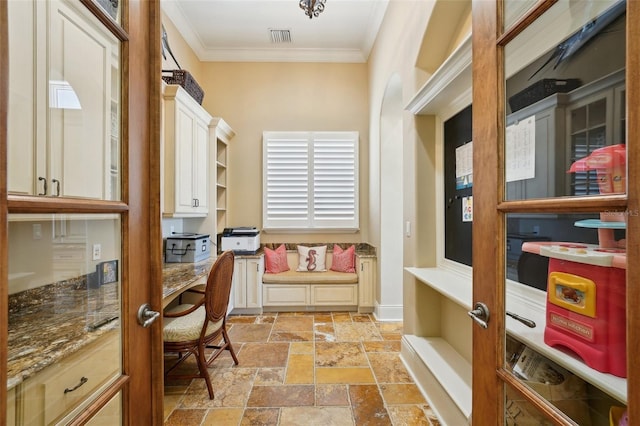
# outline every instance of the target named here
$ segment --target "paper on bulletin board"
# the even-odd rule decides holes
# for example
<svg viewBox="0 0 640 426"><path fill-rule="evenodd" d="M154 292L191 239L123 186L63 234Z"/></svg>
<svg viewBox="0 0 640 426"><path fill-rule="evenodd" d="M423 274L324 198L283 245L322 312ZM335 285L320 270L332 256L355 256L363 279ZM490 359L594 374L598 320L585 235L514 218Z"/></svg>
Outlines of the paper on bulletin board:
<svg viewBox="0 0 640 426"><path fill-rule="evenodd" d="M462 197L462 221L465 222L472 222L473 220L473 198L472 196L468 196L466 197Z"/></svg>
<svg viewBox="0 0 640 426"><path fill-rule="evenodd" d="M506 131L505 162L505 174L506 182L510 182L533 178L535 177L535 116L531 116L518 122L518 123L507 126Z"/></svg>
<svg viewBox="0 0 640 426"><path fill-rule="evenodd" d="M457 148L456 149L456 189L460 189L467 188L472 186L473 162L473 151L472 142L469 142Z"/></svg>
<svg viewBox="0 0 640 426"><path fill-rule="evenodd" d="M530 179L536 177L536 117L533 115L507 127L505 153L505 177L507 182L512 182L519 180Z"/></svg>

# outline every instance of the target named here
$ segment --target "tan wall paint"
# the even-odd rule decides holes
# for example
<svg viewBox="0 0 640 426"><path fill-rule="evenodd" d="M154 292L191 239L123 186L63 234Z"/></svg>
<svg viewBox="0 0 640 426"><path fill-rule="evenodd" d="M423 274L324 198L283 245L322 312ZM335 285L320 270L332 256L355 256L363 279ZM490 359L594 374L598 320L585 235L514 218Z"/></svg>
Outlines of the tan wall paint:
<svg viewBox="0 0 640 426"><path fill-rule="evenodd" d="M181 68L190 72L201 87L204 77L201 71L202 64L192 49L191 49L168 16L162 11L161 21L167 33L169 44L173 53ZM178 66L167 52L167 58L162 60L162 69L177 69Z"/></svg>
<svg viewBox="0 0 640 426"><path fill-rule="evenodd" d="M360 234L294 234L262 233L261 242L368 242L368 160L369 152L367 82L367 68L365 64L289 63L226 63L210 62L203 64L205 97L203 105L215 116L223 117L237 133L229 146L228 193L228 226L262 226L262 131L358 131L360 135Z"/></svg>
<svg viewBox="0 0 640 426"><path fill-rule="evenodd" d="M436 56L444 60L448 52L455 48L470 30L468 1L466 6L447 4L447 0L435 2L391 0L369 61L369 101L371 150L380 150L381 107L384 101L385 90L392 76L399 75L402 81L403 105L407 104L440 64L423 56L439 52ZM434 117L417 117L404 110L403 115L403 136L398 148L403 151L403 221L411 223L412 233L410 237L404 236L403 253L403 266L435 266L437 250L436 243L436 214L435 201L436 187L435 178L438 167L435 146L441 134L436 127ZM415 279L404 273L404 305L403 316L405 331L412 334L424 326L415 309L419 291L425 285L415 283ZM376 164L371 164L370 184L372 189L384 184L384 177L380 178ZM379 205L370 205L371 223L379 223ZM371 229L371 244L381 246L379 230ZM384 294L386 287L398 284L382 280L379 284L378 294ZM446 23L444 34L427 30L438 26L443 19ZM430 70L420 69L416 64L431 63ZM384 258L379 257L378 264L386 262ZM384 304L384 299L376 302Z"/></svg>

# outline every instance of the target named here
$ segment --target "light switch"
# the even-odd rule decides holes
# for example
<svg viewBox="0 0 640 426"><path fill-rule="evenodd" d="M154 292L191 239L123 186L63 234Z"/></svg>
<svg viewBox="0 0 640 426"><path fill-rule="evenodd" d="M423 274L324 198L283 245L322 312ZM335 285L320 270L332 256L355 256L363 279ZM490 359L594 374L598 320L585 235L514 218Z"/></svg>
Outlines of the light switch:
<svg viewBox="0 0 640 426"><path fill-rule="evenodd" d="M42 231L41 224L37 223L35 224L33 224L33 240L40 240L42 237Z"/></svg>
<svg viewBox="0 0 640 426"><path fill-rule="evenodd" d="M100 260L101 256L101 244L97 243L98 244L93 244L93 251L92 260Z"/></svg>

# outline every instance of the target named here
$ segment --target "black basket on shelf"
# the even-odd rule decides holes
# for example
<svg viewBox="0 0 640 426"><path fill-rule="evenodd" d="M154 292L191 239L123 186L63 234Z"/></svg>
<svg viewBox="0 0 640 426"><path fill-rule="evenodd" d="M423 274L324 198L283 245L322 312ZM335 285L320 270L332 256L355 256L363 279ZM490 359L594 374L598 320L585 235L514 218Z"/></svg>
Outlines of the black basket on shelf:
<svg viewBox="0 0 640 426"><path fill-rule="evenodd" d="M175 69L173 70L162 70L162 79L168 84L179 85L185 89L187 93L201 105L204 97L204 92L200 86L188 71L180 69Z"/></svg>
<svg viewBox="0 0 640 426"><path fill-rule="evenodd" d="M519 110L551 95L557 93L565 93L575 89L581 85L581 81L578 79L542 79L522 90L509 98L509 104L512 113Z"/></svg>

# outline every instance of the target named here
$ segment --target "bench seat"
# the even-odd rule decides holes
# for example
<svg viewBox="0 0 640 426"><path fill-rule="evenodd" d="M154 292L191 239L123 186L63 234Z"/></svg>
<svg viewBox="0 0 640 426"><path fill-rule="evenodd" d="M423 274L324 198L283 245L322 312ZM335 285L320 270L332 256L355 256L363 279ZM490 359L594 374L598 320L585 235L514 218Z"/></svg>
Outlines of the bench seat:
<svg viewBox="0 0 640 426"><path fill-rule="evenodd" d="M297 271L298 263L298 251L289 249L287 253L287 262L291 270L279 273L262 273L262 285L263 293L262 302L264 311L311 310L358 310L359 275L355 273L338 272L330 270L332 262L332 252L328 251L326 257L326 271L318 272Z"/></svg>
<svg viewBox="0 0 640 426"><path fill-rule="evenodd" d="M348 273L332 271L331 270L320 272L309 272L293 271L288 271L275 274L271 273L263 273L262 283L266 284L330 284L358 284L358 275L355 273Z"/></svg>

